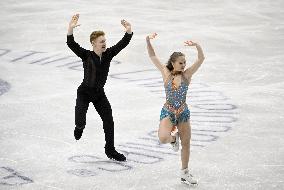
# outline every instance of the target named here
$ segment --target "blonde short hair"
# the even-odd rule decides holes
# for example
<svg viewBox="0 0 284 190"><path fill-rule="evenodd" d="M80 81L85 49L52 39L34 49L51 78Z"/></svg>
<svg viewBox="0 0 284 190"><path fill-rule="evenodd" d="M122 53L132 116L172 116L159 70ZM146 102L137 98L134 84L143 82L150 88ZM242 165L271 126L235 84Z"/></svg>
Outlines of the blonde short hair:
<svg viewBox="0 0 284 190"><path fill-rule="evenodd" d="M99 37L102 36L104 36L106 34L102 31L95 31L91 33L90 38L90 43L92 43L92 41L93 41Z"/></svg>

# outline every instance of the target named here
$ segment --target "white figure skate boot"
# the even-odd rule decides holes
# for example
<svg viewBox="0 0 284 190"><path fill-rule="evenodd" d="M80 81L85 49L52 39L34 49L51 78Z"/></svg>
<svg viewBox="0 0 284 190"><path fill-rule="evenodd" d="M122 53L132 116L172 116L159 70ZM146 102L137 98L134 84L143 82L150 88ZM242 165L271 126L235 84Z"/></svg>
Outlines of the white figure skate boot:
<svg viewBox="0 0 284 190"><path fill-rule="evenodd" d="M190 174L188 168L181 170L181 182L189 185L196 185L198 184L196 179L194 178L192 174Z"/></svg>

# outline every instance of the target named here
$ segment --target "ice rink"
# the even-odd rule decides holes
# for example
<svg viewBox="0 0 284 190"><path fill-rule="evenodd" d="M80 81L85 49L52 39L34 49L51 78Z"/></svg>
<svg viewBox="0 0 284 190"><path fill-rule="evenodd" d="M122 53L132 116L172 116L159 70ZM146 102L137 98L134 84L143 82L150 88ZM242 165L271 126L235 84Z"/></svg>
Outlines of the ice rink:
<svg viewBox="0 0 284 190"><path fill-rule="evenodd" d="M284 190L284 52L284 0L248 0L201 0L153 0L129 1L125 0L103 1L78 1L7 0L0 2L1 11L0 44L0 190L125 190L181 190L189 188L203 190L259 190ZM77 89L83 78L82 63L66 45L67 26L74 13L80 13L80 26L74 30L75 39L83 48L92 49L89 39L90 33L95 30L105 30L108 47L119 41L125 32L119 21L124 18L131 23L134 34L130 44L112 60L109 76L105 88L107 96L112 106L115 125L115 147L126 154L128 161L121 163L109 160L104 153L104 135L101 120L91 103L87 115L87 125L82 138L76 142L73 136L74 124L74 109ZM153 42L156 52L165 64L173 51L183 51L186 55L187 62L190 66L197 56L196 48L184 46L183 41L192 39L200 43L203 48L206 59L201 67L193 77L187 97L187 103L191 110L191 121L192 129L190 169L199 182L198 187L190 187L180 183L179 172L181 167L180 154L172 151L169 145L159 145L157 134L160 111L165 101L165 97L161 75L150 61L146 51L145 36L156 31L159 35Z"/></svg>

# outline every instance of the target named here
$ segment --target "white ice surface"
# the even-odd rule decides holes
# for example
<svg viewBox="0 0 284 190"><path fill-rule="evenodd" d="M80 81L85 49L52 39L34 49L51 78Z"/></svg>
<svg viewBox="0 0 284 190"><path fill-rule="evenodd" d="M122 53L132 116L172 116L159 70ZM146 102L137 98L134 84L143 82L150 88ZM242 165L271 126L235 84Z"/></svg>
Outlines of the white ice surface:
<svg viewBox="0 0 284 190"><path fill-rule="evenodd" d="M187 103L190 105L192 130L190 169L199 181L199 185L193 188L202 190L223 189L266 189L284 189L284 116L284 53L284 4L283 0L245 1L230 0L198 1L179 0L133 1L122 0L108 1L63 1L8 0L0 2L1 11L0 24L0 189L42 190L62 189L66 190L117 189L151 189L156 190L189 189L179 182L180 155L171 151L169 145L159 146L156 131L158 127L160 110L164 102L164 95L160 75L147 57L144 37L151 32L158 32L158 37L153 43L160 58L165 63L172 51L183 51L190 65L196 57L196 49L183 47L183 41L190 39L198 41L204 49L206 60L194 77L190 86ZM89 35L93 30L101 29L106 32L108 47L118 41L124 35L120 19L130 20L135 35L129 45L113 60L105 89L112 106L115 125L115 142L116 148L127 153L128 161L124 163L109 161L104 154L104 137L101 120L90 103L87 115L87 125L81 140L76 142L73 137L76 90L83 77L81 64L66 45L66 34L69 20L73 13L80 13L80 27L75 30L74 35L77 43L90 50Z"/></svg>

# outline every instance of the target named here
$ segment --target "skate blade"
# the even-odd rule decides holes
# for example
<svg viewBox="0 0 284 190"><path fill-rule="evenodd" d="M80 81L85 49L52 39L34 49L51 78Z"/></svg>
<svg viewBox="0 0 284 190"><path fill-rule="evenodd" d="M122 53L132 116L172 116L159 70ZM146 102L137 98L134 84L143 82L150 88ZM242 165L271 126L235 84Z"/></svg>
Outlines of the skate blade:
<svg viewBox="0 0 284 190"><path fill-rule="evenodd" d="M117 160L111 157L108 157L110 161L119 162L127 162L127 159L123 160Z"/></svg>
<svg viewBox="0 0 284 190"><path fill-rule="evenodd" d="M187 181L186 180L181 178L181 183L186 185L194 187L198 186L198 183L191 183Z"/></svg>

